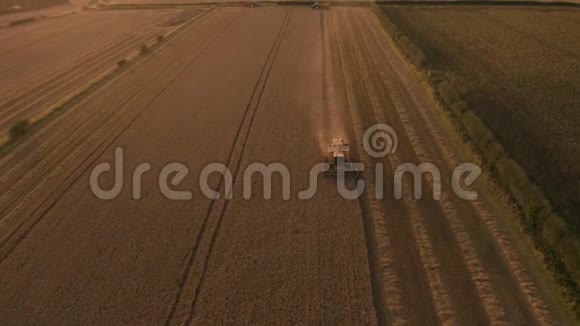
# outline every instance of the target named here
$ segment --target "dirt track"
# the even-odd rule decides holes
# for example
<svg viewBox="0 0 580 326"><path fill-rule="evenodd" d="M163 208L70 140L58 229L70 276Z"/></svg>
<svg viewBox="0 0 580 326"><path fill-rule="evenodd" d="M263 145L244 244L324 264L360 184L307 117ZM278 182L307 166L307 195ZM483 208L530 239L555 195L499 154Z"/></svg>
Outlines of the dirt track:
<svg viewBox="0 0 580 326"><path fill-rule="evenodd" d="M288 323L440 324L463 325L483 323L541 324L569 322L539 263L512 222L511 213L498 203L482 181L474 186L481 196L474 202L463 201L450 192L450 175L458 162L468 161L460 144L432 108L425 94L393 50L370 11L362 9L333 9L321 13L307 8L214 9L144 61L120 75L91 97L55 118L0 161L0 318L15 324L81 324ZM321 144L337 133L349 139L364 165L383 163L386 178L391 179L396 166L404 162L432 162L441 169L443 194L440 201L429 199L431 189L424 189L423 200L411 199L410 179L405 179L404 198L395 201L389 181L382 201L368 191L361 200L345 200L337 193L334 179L319 178L319 190L312 200L299 200L296 193L307 188L310 168L322 159ZM291 173L291 200L282 200L281 180L274 177L272 200L264 200L260 178L252 179L253 198L243 199L243 169L252 162L282 162ZM124 148L124 187L117 198L106 201L94 197L89 187L90 171L100 162L112 162L116 147ZM201 193L197 179L205 164L221 161L233 172L233 200L209 200ZM389 123L399 135L399 150L384 159L370 159L359 146L365 129L376 123ZM170 201L158 190L158 176L164 164L182 161L190 173L176 189L192 191L192 201ZM141 162L151 162L152 170L144 174L141 200L131 199L132 170ZM224 195L224 181L216 177L210 183ZM100 180L103 186L113 184L109 173ZM370 188L372 174L361 175Z"/></svg>

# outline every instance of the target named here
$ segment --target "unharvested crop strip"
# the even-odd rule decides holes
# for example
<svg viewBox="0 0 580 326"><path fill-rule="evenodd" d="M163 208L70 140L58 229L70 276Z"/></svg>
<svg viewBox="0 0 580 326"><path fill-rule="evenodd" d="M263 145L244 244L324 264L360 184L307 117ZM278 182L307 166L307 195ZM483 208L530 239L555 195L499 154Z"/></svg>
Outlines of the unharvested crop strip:
<svg viewBox="0 0 580 326"><path fill-rule="evenodd" d="M253 126L257 112L260 106L262 97L275 61L282 44L290 22L291 15L287 12L279 34L277 38L277 43L271 60L268 66L266 74L256 99L254 107L251 111L251 116L247 128L243 137L243 141L239 155L235 161L236 167L233 173L233 178L232 183L234 186L239 173L244 155L247 146L247 142ZM196 289L194 298L191 304L191 309L187 324L191 324L197 299L207 272L210 257L221 226L230 201L226 200L223 205L216 226L212 235L209 250L204 262L204 267L202 276ZM231 149L234 149L238 146L235 146Z"/></svg>
<svg viewBox="0 0 580 326"><path fill-rule="evenodd" d="M166 325L177 323L191 324L193 318L197 299L205 278L214 244L229 202L225 199L222 201L212 200L209 205L187 263L179 282L179 286L175 301L166 320ZM226 164L230 168L231 163L235 161L236 167L233 174L232 184L235 184L248 138L261 98L278 51L281 45L290 20L289 12L285 16L256 83L237 130ZM194 265L201 263L196 259L203 254L203 259L198 282L192 277ZM214 213L219 214L212 232L211 228L211 217ZM209 241L207 250L204 254L199 252L205 241ZM191 289L191 298L183 298L186 288ZM219 181L217 189L221 189L224 182L223 175ZM236 149L240 149L236 159ZM216 203L222 207L216 209ZM205 236L210 238L204 241Z"/></svg>

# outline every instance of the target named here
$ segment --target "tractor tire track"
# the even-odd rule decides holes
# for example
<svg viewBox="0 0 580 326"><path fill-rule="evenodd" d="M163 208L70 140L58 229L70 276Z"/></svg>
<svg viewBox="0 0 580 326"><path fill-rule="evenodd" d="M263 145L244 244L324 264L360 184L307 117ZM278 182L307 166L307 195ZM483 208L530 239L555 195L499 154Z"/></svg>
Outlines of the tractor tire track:
<svg viewBox="0 0 580 326"><path fill-rule="evenodd" d="M432 300L421 303L421 306L434 306L439 323L449 325L459 324L456 318L456 312L450 300L449 293L443 281L442 272L438 259L434 251L434 245L427 232L427 227L423 221L423 215L417 202L413 201L411 191L412 185L407 178L403 183L402 206L400 201L391 200L391 193L383 200L386 210L392 211L392 218L387 223L393 223L397 220L404 219L404 216L408 216L411 223L411 238L416 240L420 259L423 264L427 277L428 283L424 283L430 290L432 294ZM380 92L381 88L377 84L372 72L365 64L373 64L368 55L364 57L362 49L371 50L364 42L364 37L357 28L355 20L351 17L352 24L345 24L348 28L348 35L354 36L353 40L359 40L362 44L353 51L353 55L358 62L359 70L362 75L364 88L367 92L363 96L369 99L367 107L373 107L373 122L380 123L394 124L395 117L385 113L392 109L392 103L386 92ZM399 148L399 152L387 154L384 173L393 177L393 172L403 163L399 153L407 148ZM412 240L406 246L413 249ZM431 323L434 321L422 321L416 320L420 323ZM413 266L413 262L407 262L408 265ZM411 301L421 300L419 298L415 298ZM406 281L407 284L415 282ZM400 229L401 225L395 226ZM413 272L411 269L406 272Z"/></svg>
<svg viewBox="0 0 580 326"><path fill-rule="evenodd" d="M385 288L389 288L390 305L397 309L391 309L394 315L392 319L397 318L404 319L406 314L400 306L398 290L398 280L392 273L393 259L388 247L391 243L388 234L381 223L375 223L374 217L382 216L376 198L370 199L365 197L359 198L359 205L362 215L369 267L373 300L378 325L387 325L390 312L386 297ZM333 13L325 15L323 10L321 14L321 19L324 50L323 55L323 71L328 70L323 76L323 80L329 79L323 86L326 95L329 87L335 96L347 95L343 94L346 90L344 83L343 61L337 38L338 29ZM347 104L348 99L341 97L339 105L336 100L332 103L335 107L331 113L326 100L324 104L325 139L330 139L328 120L331 114L340 115L337 111L339 106L353 106ZM355 132L353 123L350 118L346 117L342 127L347 131L347 139L360 139L361 130ZM356 146L352 147L352 158L361 157ZM350 97L350 101L355 106L355 98ZM384 281L391 282L385 286ZM346 115L350 116L350 109ZM379 251L379 244L383 245ZM377 234L379 227L381 233ZM358 116L353 118L358 121Z"/></svg>
<svg viewBox="0 0 580 326"><path fill-rule="evenodd" d="M435 283L434 302L438 307L440 322L447 324L461 324L473 318L462 313L474 308L469 306L456 310L452 307L461 306L462 302L457 300L458 295L452 293L469 289L473 283L476 291L469 296L474 300L481 300L481 304L476 303L477 308L484 308L485 314L493 323L502 323L505 315L497 299L494 295L486 272L482 267L472 244L466 233L463 224L458 220L456 210L446 199L444 193L440 201L423 200L419 206L411 199L411 185L407 183L407 193L403 195L403 201L410 210L410 216L413 221L415 215L423 216L424 224L418 230L417 235L424 233L433 240L437 237L432 230L449 227L451 232L446 231L447 243L453 243L457 250L451 250L448 244L441 247L446 249L438 249L437 243L429 242L423 247L429 251L434 250L435 256L440 257L437 266L441 266L442 270L434 278ZM366 86L377 95L377 89L385 89L378 94L390 94L389 98L383 99L383 103L390 103L388 113L397 112L391 115L390 122L396 129L404 131L400 138L402 146L396 155L388 155L393 161L394 167L398 167L403 161L397 157L407 157L404 162L430 162L431 157L427 155L420 139L420 135L412 126L406 104L401 101L401 91L393 88L385 88L375 70L368 73L368 79L373 81L374 85ZM356 31L355 38L361 40L362 44L361 48L366 48L369 55L360 62L374 62L374 66L380 67L381 63L376 61L376 56L371 54L375 46L368 44L366 34L360 33L360 24L356 24L360 17L354 16L351 20ZM449 280L449 276L461 270L463 280L458 288L460 278L454 277L455 281ZM450 269L445 268L445 264L451 262L465 262ZM442 254L447 255L451 254L462 258L442 258ZM428 174L424 181L432 185L432 181ZM422 196L430 196L430 191L424 191ZM443 290L441 282L445 283L448 290ZM481 314L475 320L482 320ZM458 319L460 311L463 315ZM446 300L443 306L441 300ZM416 222L421 223L417 217ZM460 299L465 302L464 298Z"/></svg>
<svg viewBox="0 0 580 326"><path fill-rule="evenodd" d="M71 115L75 111L74 119L63 119L59 117L57 122L65 125L54 131L41 130L32 137L30 141L34 140L34 146L23 146L15 149L5 157L0 160L0 167L3 167L0 177L0 188L9 187L16 184L40 162L52 151L63 142L70 138L70 129L74 132L91 126L95 123L100 123L99 118L106 117L106 113L115 111L115 106L109 106L106 110L100 114L95 114L89 110L80 109L78 108L88 101L85 100L69 110ZM204 24L203 21L198 21L196 27L200 31L199 35L204 35L209 32L213 28L211 24ZM207 40L202 36L192 40L192 50ZM124 85L128 91L134 91L140 89L135 86L138 81L134 81L130 84ZM19 160L19 156L26 156L26 161ZM160 49L160 54L165 52L165 49ZM94 98L98 95L92 95L88 98ZM100 102L108 100L106 99L99 99ZM2 203L2 196L0 196L0 202ZM0 204L0 209L5 206ZM50 137L47 136L50 131Z"/></svg>
<svg viewBox="0 0 580 326"><path fill-rule="evenodd" d="M85 63L81 63L71 71L66 72L61 76L48 81L43 85L22 95L18 98L12 99L0 108L0 131L4 131L8 130L11 124L18 119L31 118L35 112L40 112L56 102L60 99L59 95L62 95L93 77L104 71L109 67L114 64L115 60L123 57L130 52L137 49L135 46L149 37L144 35L144 37L128 41L119 49L114 48L109 50L101 56L101 60L96 62L92 61L88 68ZM85 68L80 71L80 67Z"/></svg>
<svg viewBox="0 0 580 326"><path fill-rule="evenodd" d="M176 324L191 324L195 312L196 300L205 278L210 257L229 201L225 198L219 201L216 199L211 201L203 221L180 281L175 301L166 320L166 325ZM231 162L235 162L232 184L235 183L241 164L247 141L261 98L278 51L283 41L290 19L290 14L287 10L278 32L254 88L233 141L231 149L225 164L231 170ZM216 191L221 191L225 180L221 175Z"/></svg>
<svg viewBox="0 0 580 326"><path fill-rule="evenodd" d="M0 167L4 167L0 172L0 188L15 184L21 178L22 174L28 172L28 170L41 161L44 156L68 136L67 132L72 129L63 128L59 128L53 132L45 129L40 130L32 136L30 142L34 141L34 146L21 146L14 149L4 157L0 158ZM70 108L69 111L82 111L74 116L74 120L58 118L56 119L67 126L76 126L73 130L79 129L80 125L96 118L90 110L82 110L78 108L88 101L84 100L83 102ZM185 31L190 28L198 29L200 33L192 41L192 49L205 40L203 35L212 29L210 22L206 24L205 20L210 16L211 9L203 13L203 15L199 15L193 23ZM159 55L169 51L179 51L162 47L159 51ZM26 156L27 160L23 161L19 160L19 156ZM175 40L180 40L183 34L177 34ZM97 95L92 94L89 98L95 98ZM132 84L123 86L130 88L135 82ZM103 115L96 115L97 118ZM134 71L134 68L128 72ZM102 101L107 99L98 99ZM50 131L50 137L47 136Z"/></svg>
<svg viewBox="0 0 580 326"><path fill-rule="evenodd" d="M196 52L184 51L172 61L173 75L164 75L165 83L147 84L147 80L138 78L143 83L136 86L142 93L136 92L131 98L140 101L143 105L137 105L140 109L133 112L127 109L121 110L125 115L117 118L111 117L106 124L101 126L96 133L91 133L91 137L79 146L70 154L66 154L56 168L48 171L48 175L41 180L34 188L26 193L24 202L20 202L17 208L22 208L26 203L34 198L51 193L46 187L50 186L49 181L56 178L60 175L65 175L64 179L59 182L57 189L53 189L51 197L42 201L25 219L19 218L20 222L2 241L0 245L0 265L12 251L28 234L57 201L91 164L108 146L115 139L143 112L147 109L148 105L183 73L183 67L193 64L196 60L233 22L237 16L236 14L217 21L222 23L222 28L207 36L208 41L203 44ZM156 70L148 70L153 78L167 72L169 69L166 63L160 62ZM68 168L74 171L66 176ZM162 89L158 90L158 85L163 85ZM10 217L15 217L14 210ZM85 168L78 168L84 164ZM143 93L148 95L140 97Z"/></svg>
<svg viewBox="0 0 580 326"><path fill-rule="evenodd" d="M35 72L34 76L30 76L30 83L34 85L32 88L24 89L17 85L11 87L7 87L0 91L0 98L8 98L9 100L3 103L0 108L4 108L12 105L22 100L27 92L35 92L50 84L55 82L66 75L75 71L80 67L90 62L110 49L122 45L130 40L130 36L125 36L123 37L118 37L110 40L104 44L98 43L76 56L76 60L69 61L68 57L55 63L55 65L60 66L66 62L71 67L52 75L52 77L47 80L46 75L53 71L53 67L49 66L44 66L44 69ZM87 58L86 51L93 54ZM11 76L1 75L2 78L8 78ZM13 66L13 69L17 69L17 66Z"/></svg>
<svg viewBox="0 0 580 326"><path fill-rule="evenodd" d="M10 96L0 107L0 132L4 133L16 119L23 118L40 111L55 102L60 94L91 78L129 53L138 50L138 45L153 38L153 34L159 29L145 27L159 19L158 15L153 15L143 23L135 23L136 28L144 24L143 33L117 37L100 44L99 43L82 50L81 53L72 58L64 58L61 64L54 63L58 66L69 67L63 71L56 70L57 74L50 77L55 71L54 65L46 66L40 71L36 71L33 77L28 82L33 87L25 90L7 87L3 91L2 97ZM17 70L19 64L12 68Z"/></svg>
<svg viewBox="0 0 580 326"><path fill-rule="evenodd" d="M379 199L374 196L375 192L366 192L360 203L363 214L367 219L364 224L373 226L374 234L367 236L367 241L372 242L367 244L367 248L376 248L377 252L370 255L369 260L373 264L376 256L376 265L370 271L378 271L374 276L381 293L374 296L375 300L379 299L379 303L375 301L375 308L378 315L378 322L396 325L406 325L411 315L403 303L403 298L401 279L397 272L394 253L392 247L391 233L384 223L385 214ZM329 29L335 31L332 41L338 50L340 63L340 67L345 85L346 98L348 103L352 127L358 147L357 152L361 152L358 158L367 167L373 166L372 161L362 152L363 146L363 135L366 128L361 115L362 108L358 101L362 98L358 93L354 85L352 61L346 59L348 53L347 49L349 45L344 39L339 39L339 25L336 21L336 16L332 15L329 21L331 25ZM375 189L373 176L366 172L363 176L367 189ZM365 225L365 229L370 227Z"/></svg>
<svg viewBox="0 0 580 326"><path fill-rule="evenodd" d="M66 70L71 71L76 71L76 67L81 65L81 63L86 63L91 62L87 58L94 60L100 56L99 52L101 52L108 47L112 48L110 43L119 42L125 42L137 39L149 38L153 36L154 33L167 30L167 28L157 28L151 27L152 21L147 20L143 23L135 23L134 28L140 31L138 34L123 32L111 39L105 39L100 42L96 42L87 47L83 47L80 52L69 54L68 53L59 60L55 61L55 65L60 66L74 67ZM37 82L45 79L44 76L54 70L51 66L44 66L42 70L35 71L34 82ZM15 77L9 74L14 70L16 74L20 68L17 64L1 72L1 77L6 78ZM65 47L71 47L77 44L73 41L69 44L65 44ZM11 90L14 88L7 87L6 90ZM0 96L4 96L4 92L2 92ZM59 40L53 40L53 42L57 42ZM96 49L98 53L94 53Z"/></svg>
<svg viewBox="0 0 580 326"><path fill-rule="evenodd" d="M79 36L76 34L70 34L70 29L55 35L47 35L40 41L29 44L39 48L50 43L59 43L64 38L64 42L60 46L64 48L73 48L78 45L78 40ZM81 56L85 56L89 50L98 48L98 41L97 44L92 44L88 47L82 49L80 53L66 54L55 62L60 66L79 62ZM134 26L123 26L119 33L131 37L137 36L126 29L133 28L141 29L144 34L150 34L159 29L154 28L142 23L136 22ZM105 14L100 20L96 21L94 26L90 25L90 22L86 22L82 28L84 34L94 34L99 32L103 27L100 23L110 20ZM0 78L10 78L16 75L22 67L16 64L0 71ZM3 53L0 56L8 61L12 60L18 62L20 58L13 58L9 56L19 54ZM42 69L35 72L45 74L51 67L42 67ZM26 47L11 49L14 51L26 50ZM100 15L92 13L87 15L91 18L90 15ZM38 31L34 30L30 33L35 33ZM3 42L9 42L13 40L6 40ZM73 18L79 20L79 16ZM80 16L85 18L88 16ZM146 20L145 16L142 20ZM40 56L34 58L42 58Z"/></svg>
<svg viewBox="0 0 580 326"><path fill-rule="evenodd" d="M497 216L493 215L486 207L485 203L480 198L473 201L461 201L452 196L450 198L460 211L470 211L471 215L479 219L485 224L488 233L497 243L496 262L500 262L502 266L502 277L511 281L506 285L512 294L522 295L526 298L518 298L518 306L527 323L532 323L534 318L541 324L554 324L547 306L540 298L533 281L522 265L521 260L512 242L500 227L497 220ZM458 165L461 161L456 156L444 138L440 126L435 122L433 117L414 95L409 98L418 109L410 112L420 124L428 127L420 130L425 136L436 140L436 146L429 148L431 157L441 157L442 159L437 161L438 165L442 166L446 165L451 168ZM403 70L401 64L397 66L386 48L388 44L382 44L381 48L385 59L383 62L391 68L396 80L400 81L397 86L404 89L412 90L419 85L413 84ZM467 225L469 219L463 218ZM521 302L527 301L528 307ZM376 40L377 36L369 32L369 35L374 35ZM427 101L423 97L422 104ZM445 176L442 180L450 180ZM443 186L450 188L449 184Z"/></svg>
<svg viewBox="0 0 580 326"><path fill-rule="evenodd" d="M34 148L34 152L27 154L27 159L23 162L12 162L14 165L10 168L5 169L6 173L0 177L0 186L5 187L10 190L0 196L0 215L5 210L9 208L11 203L17 202L16 198L20 197L33 185L33 181L40 178L57 164L61 158L66 156L70 150L74 149L78 144L82 144L86 137L91 135L89 131L109 120L111 114L117 113L117 107L105 104L100 105L105 108L99 114L95 114L89 110L79 110L78 114L74 116L74 119L67 119L62 122L69 128L59 128L57 132L51 133L51 138L42 138L45 142ZM138 80L132 80L131 84L125 86L129 94L132 92L138 92L142 87ZM208 40L203 37L193 43L192 49ZM200 31L208 31L214 28L210 25L200 27ZM118 99L118 103L126 103L128 100L123 96ZM100 99L99 101L106 103L110 102L109 99ZM13 159L20 155L14 155ZM161 71L157 69L157 74ZM0 217L0 222L4 219Z"/></svg>

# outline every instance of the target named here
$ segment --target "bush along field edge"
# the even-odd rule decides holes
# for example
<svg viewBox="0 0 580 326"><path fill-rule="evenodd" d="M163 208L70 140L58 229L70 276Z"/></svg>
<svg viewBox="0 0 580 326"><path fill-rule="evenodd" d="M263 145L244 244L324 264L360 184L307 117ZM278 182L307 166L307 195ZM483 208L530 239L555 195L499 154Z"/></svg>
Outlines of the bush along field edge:
<svg viewBox="0 0 580 326"><path fill-rule="evenodd" d="M163 34L159 34L152 40L143 44L136 50L131 53L127 56L119 60L112 66L91 80L82 85L78 88L65 96L60 100L41 112L32 117L19 120L10 128L9 134L0 138L0 157L5 154L17 145L48 118L58 111L72 104L77 103L79 99L98 89L105 82L110 79L117 73L123 71L130 65L135 63L149 54L175 35L181 30L197 21L211 12L214 8L209 8L199 13L172 29Z"/></svg>
<svg viewBox="0 0 580 326"><path fill-rule="evenodd" d="M576 318L580 320L580 243L561 217L556 212L547 198L529 178L523 168L513 160L491 131L469 108L456 89L447 79L443 73L432 71L427 58L423 51L418 47L391 21L377 4L371 4L372 10L384 29L402 54L427 82L435 101L444 109L452 120L455 127L462 137L472 144L489 175L502 191L510 198L519 213L521 227L532 239L536 249L542 256L546 267L550 270L555 281L560 287Z"/></svg>

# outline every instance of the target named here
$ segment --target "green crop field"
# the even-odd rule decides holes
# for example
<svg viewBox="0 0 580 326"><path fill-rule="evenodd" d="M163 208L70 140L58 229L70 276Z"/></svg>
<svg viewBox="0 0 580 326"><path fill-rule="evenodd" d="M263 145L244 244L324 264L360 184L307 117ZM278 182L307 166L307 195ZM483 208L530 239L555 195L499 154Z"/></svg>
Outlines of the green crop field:
<svg viewBox="0 0 580 326"><path fill-rule="evenodd" d="M426 54L429 67L446 75L468 105L493 132L508 151L525 169L533 181L542 187L555 206L576 232L580 230L580 167L580 59L580 9L514 7L494 8L472 7L436 7L384 6L382 11Z"/></svg>

